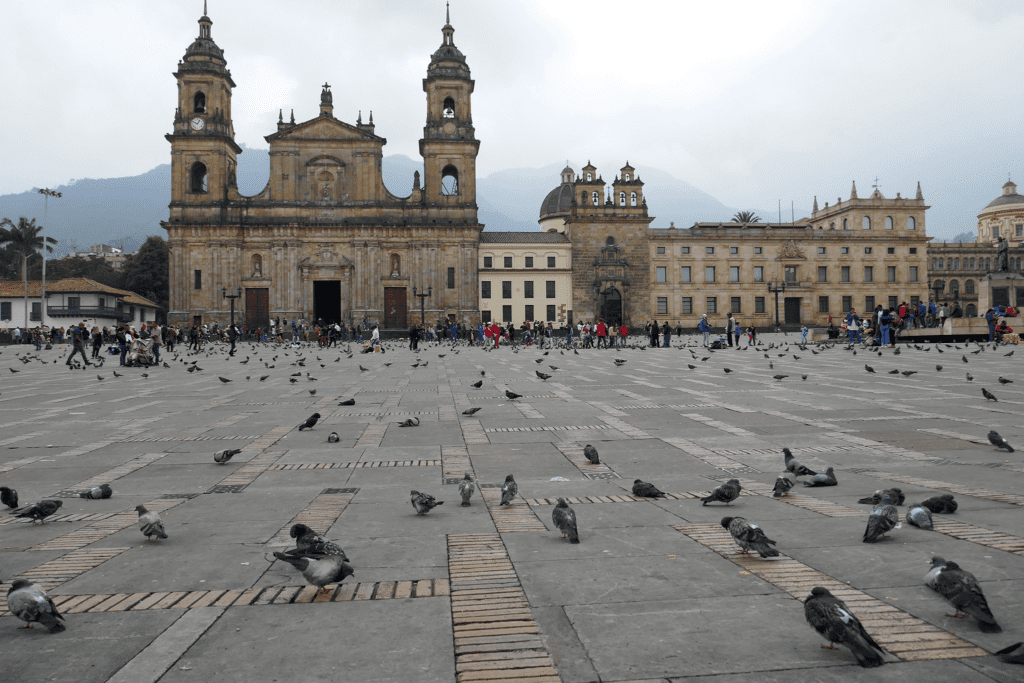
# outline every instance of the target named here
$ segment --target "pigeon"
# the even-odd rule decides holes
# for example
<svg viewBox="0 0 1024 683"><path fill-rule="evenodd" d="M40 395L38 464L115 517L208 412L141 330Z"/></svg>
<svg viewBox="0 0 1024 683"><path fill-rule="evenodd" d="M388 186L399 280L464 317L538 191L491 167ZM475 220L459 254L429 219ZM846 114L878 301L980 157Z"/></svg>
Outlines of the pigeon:
<svg viewBox="0 0 1024 683"><path fill-rule="evenodd" d="M917 374L917 371L913 371L907 370L908 371L903 371L899 374L901 374L906 377L912 376L913 374Z"/></svg>
<svg viewBox="0 0 1024 683"><path fill-rule="evenodd" d="M289 383L293 383L291 384L297 383L298 380L294 378L289 378Z"/></svg>
<svg viewBox="0 0 1024 683"><path fill-rule="evenodd" d="M65 631L66 627L61 623L64 619L57 609L52 599L48 597L44 589L39 584L35 584L25 579L15 579L8 590L7 595L7 608L13 615L26 622L23 628L30 629L33 622L39 623L46 627L51 634Z"/></svg>
<svg viewBox="0 0 1024 683"><path fill-rule="evenodd" d="M233 380L222 377L218 377L219 380L223 383L228 383L232 381L234 381Z"/></svg>
<svg viewBox="0 0 1024 683"><path fill-rule="evenodd" d="M466 507L470 507L470 499L474 492L475 487L470 474L466 473L462 481L459 482L458 489L459 493L462 498L462 502L461 506Z"/></svg>
<svg viewBox="0 0 1024 683"><path fill-rule="evenodd" d="M895 494L891 491L884 491L879 505L872 508L862 540L865 543L874 543L880 538L885 538L887 532L897 527L899 521L898 512L894 504Z"/></svg>
<svg viewBox="0 0 1024 683"><path fill-rule="evenodd" d="M215 462L224 465L234 456L241 452L241 449L223 449L223 450L216 452L213 457Z"/></svg>
<svg viewBox="0 0 1024 683"><path fill-rule="evenodd" d="M962 361L963 363L967 363L969 362L965 355L962 355Z"/></svg>
<svg viewBox="0 0 1024 683"><path fill-rule="evenodd" d="M869 373L874 373L876 372L873 367L870 366L865 364L865 370Z"/></svg>
<svg viewBox="0 0 1024 683"><path fill-rule="evenodd" d="M756 552L763 558L779 556L779 552L770 546L777 543L768 538L758 526L749 522L744 517L724 517L721 521L722 527L728 529L733 539L745 554L752 550Z"/></svg>
<svg viewBox="0 0 1024 683"><path fill-rule="evenodd" d="M104 499L112 497L112 490L109 484L104 484L100 486L92 488L89 491L80 493L78 497L89 499Z"/></svg>
<svg viewBox="0 0 1024 683"><path fill-rule="evenodd" d="M999 383L1004 385L1006 384L1013 383L1013 380L1010 380L1000 376L997 380Z"/></svg>
<svg viewBox="0 0 1024 683"><path fill-rule="evenodd" d="M398 427L412 427L419 426L420 422L418 417L411 417L400 423Z"/></svg>
<svg viewBox="0 0 1024 683"><path fill-rule="evenodd" d="M901 489L893 487L893 488L875 491L871 496L860 499L856 502L860 504L864 504L879 505L884 494L891 491L894 495L892 504L897 505L902 505L905 499L905 497Z"/></svg>
<svg viewBox="0 0 1024 683"><path fill-rule="evenodd" d="M997 633L1002 631L991 612L977 579L969 572L960 568L955 562L946 561L942 557L936 556L931 559L932 568L925 576L926 584L941 595L956 611L945 616L955 617L972 616L977 620L981 631L987 633Z"/></svg>
<svg viewBox="0 0 1024 683"><path fill-rule="evenodd" d="M543 358L539 358L535 360L535 363L539 364L543 362Z"/></svg>
<svg viewBox="0 0 1024 683"><path fill-rule="evenodd" d="M322 589L326 586L333 583L340 583L347 577L355 574L352 568L340 555L328 555L321 557L295 557L275 551L274 557L290 564L302 573L305 580L310 584Z"/></svg>
<svg viewBox="0 0 1024 683"><path fill-rule="evenodd" d="M309 393L311 396L315 396L317 392L317 390L315 389L311 389L310 388Z"/></svg>
<svg viewBox="0 0 1024 683"><path fill-rule="evenodd" d="M932 513L927 508L916 502L911 502L908 507L905 518L908 523L926 530L932 530L933 526Z"/></svg>
<svg viewBox="0 0 1024 683"><path fill-rule="evenodd" d="M505 481L501 488L501 497L500 506L510 505L518 493L518 487L511 473L505 479Z"/></svg>
<svg viewBox="0 0 1024 683"><path fill-rule="evenodd" d="M21 371L13 368L9 368L10 372L13 373L17 373Z"/></svg>
<svg viewBox="0 0 1024 683"><path fill-rule="evenodd" d="M973 377L970 373L966 373L966 378L968 382L973 381L974 378Z"/></svg>
<svg viewBox="0 0 1024 683"><path fill-rule="evenodd" d="M780 381L790 376L788 375L781 374L777 374L773 376L773 379Z"/></svg>
<svg viewBox="0 0 1024 683"><path fill-rule="evenodd" d="M153 540L151 537L155 536L159 539L164 539L168 538L161 520L158 514L147 510L144 505L139 505L135 508L138 513L138 519L140 528L147 541Z"/></svg>
<svg viewBox="0 0 1024 683"><path fill-rule="evenodd" d="M544 381L545 381L551 377L551 375L546 374L539 371L535 371L537 377L538 377Z"/></svg>
<svg viewBox="0 0 1024 683"><path fill-rule="evenodd" d="M1003 663L1024 664L1024 642L1019 642L1015 644L994 653Z"/></svg>
<svg viewBox="0 0 1024 683"><path fill-rule="evenodd" d="M558 498L557 503L552 513L552 519L554 524L562 533L563 538L568 537L570 543L575 544L579 543L578 529L576 516L574 511L567 503L564 498Z"/></svg>
<svg viewBox="0 0 1024 683"><path fill-rule="evenodd" d="M942 365L935 365L936 371L942 371L943 367Z"/></svg>
<svg viewBox="0 0 1024 683"><path fill-rule="evenodd" d="M45 524L45 518L54 514L63 505L63 501L59 500L47 499L12 511L11 514L19 518L28 518Z"/></svg>
<svg viewBox="0 0 1024 683"><path fill-rule="evenodd" d="M644 482L640 479L636 479L633 484L632 491L633 495L648 498L665 498L666 494L650 483Z"/></svg>
<svg viewBox="0 0 1024 683"><path fill-rule="evenodd" d="M1014 350L1012 350L1008 353L1003 355L1005 356L1003 357L1009 357L1013 355L1014 354Z"/></svg>
<svg viewBox="0 0 1024 683"><path fill-rule="evenodd" d="M592 464L596 465L600 464L599 456L597 450L592 445L588 444L584 448L583 452L588 461Z"/></svg>
<svg viewBox="0 0 1024 683"><path fill-rule="evenodd" d="M687 364L688 369L692 370L697 368L696 367L696 366L691 364Z"/></svg>
<svg viewBox="0 0 1024 683"><path fill-rule="evenodd" d="M316 557L337 556L348 563L349 559L343 549L336 543L327 539L304 524L298 523L291 526L289 533L290 537L296 539L296 548L286 551L286 555L306 557Z"/></svg>
<svg viewBox="0 0 1024 683"><path fill-rule="evenodd" d="M368 370L368 369L364 367L363 367L360 363L359 368L362 372L367 372Z"/></svg>
<svg viewBox="0 0 1024 683"><path fill-rule="evenodd" d="M508 390L505 390L505 395L509 400L513 400L523 397L520 395L515 393Z"/></svg>
<svg viewBox="0 0 1024 683"><path fill-rule="evenodd" d="M327 441L329 442L327 443L336 443L340 441L339 435L335 432L331 432L328 437Z"/></svg>
<svg viewBox="0 0 1024 683"><path fill-rule="evenodd" d="M350 406L355 405L356 402L355 402L354 398L350 398L344 401L343 401L338 404L340 406Z"/></svg>
<svg viewBox="0 0 1024 683"><path fill-rule="evenodd" d="M445 501L436 501L435 497L428 494L421 493L412 489L410 493L411 497L411 502L416 511L417 516L427 513L436 506L443 505Z"/></svg>
<svg viewBox="0 0 1024 683"><path fill-rule="evenodd" d="M104 379L105 378L100 375L97 375L97 379L100 381L103 381Z"/></svg>
<svg viewBox="0 0 1024 683"><path fill-rule="evenodd" d="M1014 452L1014 448L1008 444L1007 440L996 432L993 430L988 433L988 438L991 443L998 448L1005 450L1010 453Z"/></svg>
<svg viewBox="0 0 1024 683"><path fill-rule="evenodd" d="M302 373L301 372L297 372L290 375L288 376L293 377L301 377L302 375Z"/></svg>
<svg viewBox="0 0 1024 683"><path fill-rule="evenodd" d="M262 382L269 378L269 375L264 375L259 378L260 383L261 382Z"/></svg>
<svg viewBox="0 0 1024 683"><path fill-rule="evenodd" d="M773 497L778 498L787 494L794 484L793 480L789 478L788 473L784 472L777 477L773 491Z"/></svg>
<svg viewBox="0 0 1024 683"><path fill-rule="evenodd" d="M815 471L811 470L797 461L793 456L789 448L783 448L783 452L785 457L786 471L793 473L795 477L806 476L813 476L817 474Z"/></svg>
<svg viewBox="0 0 1024 683"><path fill-rule="evenodd" d="M481 410L481 407L477 406L479 407L473 407L466 410L461 413L464 415L471 416L475 414L477 412Z"/></svg>
<svg viewBox="0 0 1024 683"><path fill-rule="evenodd" d="M702 499L702 506L706 506L710 502L721 502L731 506L731 502L738 498L742 489L741 485L737 479L730 479L725 483L718 486L706 497Z"/></svg>
<svg viewBox="0 0 1024 683"><path fill-rule="evenodd" d="M196 365L195 367L194 365L188 368L187 367L187 372L192 373L196 370ZM118 373L114 372L114 375L117 376L117 374Z"/></svg>
<svg viewBox="0 0 1024 683"><path fill-rule="evenodd" d="M727 368L723 368L725 374L729 374L734 371L730 370L732 369Z"/></svg>
<svg viewBox="0 0 1024 683"><path fill-rule="evenodd" d="M836 486L838 483L835 477L833 468L829 467L824 474L816 474L803 482L804 485L810 487Z"/></svg>
<svg viewBox="0 0 1024 683"><path fill-rule="evenodd" d="M6 486L2 486L0 489L0 502L11 509L16 509L18 506L18 495L17 491Z"/></svg>
<svg viewBox="0 0 1024 683"><path fill-rule="evenodd" d="M885 652L872 638L842 600L832 595L825 587L815 587L804 603L805 618L812 628L829 641L829 645L823 645L822 648L835 649L832 643L838 643L849 649L863 668L880 667L884 662L883 656Z"/></svg>
<svg viewBox="0 0 1024 683"><path fill-rule="evenodd" d="M943 494L923 500L921 504L932 512L937 514L941 514L945 513L950 514L955 512L958 508L958 504L954 499L953 494Z"/></svg>
<svg viewBox="0 0 1024 683"><path fill-rule="evenodd" d="M486 372L485 370L481 370L481 376L486 376Z"/></svg>
<svg viewBox="0 0 1024 683"><path fill-rule="evenodd" d="M890 371L887 373L891 375L899 374L901 372L897 369L895 369Z"/></svg>
<svg viewBox="0 0 1024 683"><path fill-rule="evenodd" d="M471 386L478 389L482 387L483 382L482 380L478 380L477 382L471 384Z"/></svg>
<svg viewBox="0 0 1024 683"><path fill-rule="evenodd" d="M298 426L299 431L302 431L306 429L312 429L320 418L320 413L315 413L306 420L306 421Z"/></svg>

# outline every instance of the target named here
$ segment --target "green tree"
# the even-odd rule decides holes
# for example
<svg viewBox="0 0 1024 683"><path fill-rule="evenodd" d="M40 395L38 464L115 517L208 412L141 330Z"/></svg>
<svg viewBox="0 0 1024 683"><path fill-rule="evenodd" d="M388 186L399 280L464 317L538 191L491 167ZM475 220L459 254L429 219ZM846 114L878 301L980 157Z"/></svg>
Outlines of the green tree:
<svg viewBox="0 0 1024 683"><path fill-rule="evenodd" d="M733 221L737 223L760 223L761 218L751 211L739 211L733 217Z"/></svg>
<svg viewBox="0 0 1024 683"><path fill-rule="evenodd" d="M158 304L160 308L159 317L163 318L168 307L169 299L169 248L165 240L158 236L150 236L135 253L128 256L123 267L124 282L123 288L147 298Z"/></svg>
<svg viewBox="0 0 1024 683"><path fill-rule="evenodd" d="M53 252L53 246L58 243L56 239L49 237L44 237L39 234L43 227L36 224L35 219L20 217L17 226L9 218L4 218L0 223L0 245L6 244L21 256L25 296L25 326L28 327L28 259L42 249L49 252Z"/></svg>
<svg viewBox="0 0 1024 683"><path fill-rule="evenodd" d="M122 271L115 269L103 258L93 256L83 257L77 256L51 260L47 264L47 274L48 280L77 277L90 279L105 285L121 289L125 288L125 277ZM37 279L41 277L41 263L34 263L29 266L29 279Z"/></svg>

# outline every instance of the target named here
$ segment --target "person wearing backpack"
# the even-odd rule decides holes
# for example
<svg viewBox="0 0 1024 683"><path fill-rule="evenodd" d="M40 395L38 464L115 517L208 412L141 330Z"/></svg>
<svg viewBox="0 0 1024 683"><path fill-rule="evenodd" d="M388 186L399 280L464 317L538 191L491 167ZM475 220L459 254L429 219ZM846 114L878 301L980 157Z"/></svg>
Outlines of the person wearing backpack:
<svg viewBox="0 0 1024 683"><path fill-rule="evenodd" d="M702 316L697 329L703 334L703 344L706 348L709 344L710 338L711 326L705 312Z"/></svg>

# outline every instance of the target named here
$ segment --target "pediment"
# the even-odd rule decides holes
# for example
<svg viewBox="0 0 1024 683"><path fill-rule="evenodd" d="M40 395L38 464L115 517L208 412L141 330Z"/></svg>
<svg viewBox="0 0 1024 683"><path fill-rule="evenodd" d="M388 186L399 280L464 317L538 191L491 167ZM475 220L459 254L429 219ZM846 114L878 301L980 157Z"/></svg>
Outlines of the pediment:
<svg viewBox="0 0 1024 683"><path fill-rule="evenodd" d="M264 138L269 142L289 140L344 141L366 141L370 140L383 142L384 139L374 134L329 116L322 116L279 131Z"/></svg>

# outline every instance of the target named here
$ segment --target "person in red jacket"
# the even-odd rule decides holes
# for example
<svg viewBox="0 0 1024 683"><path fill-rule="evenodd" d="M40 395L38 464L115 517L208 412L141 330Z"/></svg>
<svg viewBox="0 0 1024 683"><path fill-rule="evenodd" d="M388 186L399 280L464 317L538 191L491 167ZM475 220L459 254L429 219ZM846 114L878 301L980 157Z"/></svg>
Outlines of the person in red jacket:
<svg viewBox="0 0 1024 683"><path fill-rule="evenodd" d="M599 319L596 328L597 344L597 348L601 348L603 346L607 349L607 327L605 323L602 319Z"/></svg>

